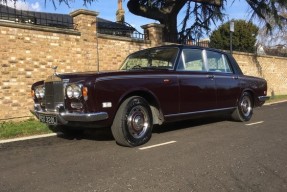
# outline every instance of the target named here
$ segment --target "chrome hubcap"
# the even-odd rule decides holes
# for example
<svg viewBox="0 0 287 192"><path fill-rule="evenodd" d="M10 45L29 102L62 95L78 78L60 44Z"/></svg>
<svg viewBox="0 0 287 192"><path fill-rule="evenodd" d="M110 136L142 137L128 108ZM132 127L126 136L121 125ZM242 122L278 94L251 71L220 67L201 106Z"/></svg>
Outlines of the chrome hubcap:
<svg viewBox="0 0 287 192"><path fill-rule="evenodd" d="M132 108L127 117L127 124L129 133L135 138L140 138L144 136L150 125L149 124L149 119L148 112L144 107L140 106L136 106Z"/></svg>
<svg viewBox="0 0 287 192"><path fill-rule="evenodd" d="M241 105L241 110L242 114L246 117L250 115L252 110L252 106L250 98L248 96L244 96L242 99L241 103L240 107Z"/></svg>

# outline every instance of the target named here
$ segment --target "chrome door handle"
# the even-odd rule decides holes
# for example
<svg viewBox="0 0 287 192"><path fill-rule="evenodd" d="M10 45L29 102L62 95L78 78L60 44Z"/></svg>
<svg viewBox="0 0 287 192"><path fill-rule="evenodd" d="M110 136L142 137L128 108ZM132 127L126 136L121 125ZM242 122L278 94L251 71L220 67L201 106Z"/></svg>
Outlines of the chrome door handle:
<svg viewBox="0 0 287 192"><path fill-rule="evenodd" d="M213 75L207 75L208 78L212 79L216 76Z"/></svg>
<svg viewBox="0 0 287 192"><path fill-rule="evenodd" d="M163 80L164 84L170 84L171 82L171 80L169 79L165 79Z"/></svg>

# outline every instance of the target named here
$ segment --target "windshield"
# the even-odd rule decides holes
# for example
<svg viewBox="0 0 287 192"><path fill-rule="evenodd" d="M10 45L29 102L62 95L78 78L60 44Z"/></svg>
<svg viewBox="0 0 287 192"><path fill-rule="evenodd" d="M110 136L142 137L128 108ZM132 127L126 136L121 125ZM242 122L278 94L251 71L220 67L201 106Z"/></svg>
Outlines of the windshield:
<svg viewBox="0 0 287 192"><path fill-rule="evenodd" d="M163 48L149 49L138 52L135 53L130 55L124 62L120 70L130 70L159 69L166 69L164 70L173 69L174 67L175 61L179 50L177 49L179 48Z"/></svg>

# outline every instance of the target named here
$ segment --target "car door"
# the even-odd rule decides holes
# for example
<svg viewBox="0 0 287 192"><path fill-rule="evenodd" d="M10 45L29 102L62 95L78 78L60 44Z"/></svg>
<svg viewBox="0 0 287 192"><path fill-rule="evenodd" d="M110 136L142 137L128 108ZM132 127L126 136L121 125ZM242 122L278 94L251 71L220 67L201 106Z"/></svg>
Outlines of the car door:
<svg viewBox="0 0 287 192"><path fill-rule="evenodd" d="M187 48L182 50L180 58L177 69L178 73L180 97L180 113L191 113L200 111L204 111L214 109L216 106L216 95L215 82L212 76L208 72L205 65L205 50L192 48Z"/></svg>
<svg viewBox="0 0 287 192"><path fill-rule="evenodd" d="M216 88L216 93L217 107L218 109L234 107L240 94L240 87L239 82L238 75L234 74L230 63L226 55L220 52L213 51L207 50L206 53L206 58L208 70L214 77Z"/></svg>

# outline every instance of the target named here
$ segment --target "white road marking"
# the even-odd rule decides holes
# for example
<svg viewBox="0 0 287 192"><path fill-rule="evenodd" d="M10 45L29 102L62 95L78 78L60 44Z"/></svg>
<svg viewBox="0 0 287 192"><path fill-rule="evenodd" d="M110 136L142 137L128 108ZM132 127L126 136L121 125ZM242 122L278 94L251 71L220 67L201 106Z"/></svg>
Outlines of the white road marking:
<svg viewBox="0 0 287 192"><path fill-rule="evenodd" d="M18 138L12 139L0 140L0 144L8 143L13 142L27 140L42 138L55 136L61 133L52 133L50 134L46 134L33 136L25 137Z"/></svg>
<svg viewBox="0 0 287 192"><path fill-rule="evenodd" d="M263 123L265 121L258 121L260 122L249 123L251 124L246 124L246 126L249 126Z"/></svg>
<svg viewBox="0 0 287 192"><path fill-rule="evenodd" d="M175 141L171 141L167 142L158 144L145 147L139 148L139 150L143 150L157 147L170 144L177 142Z"/></svg>

